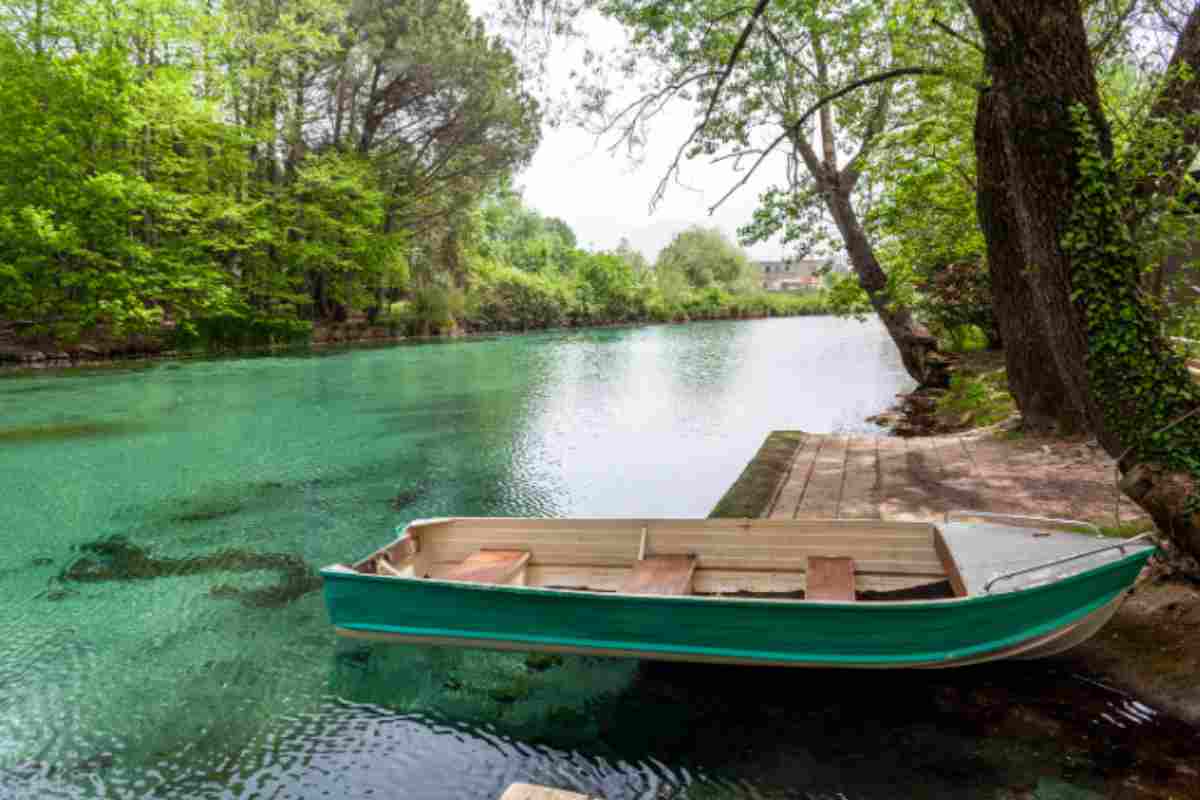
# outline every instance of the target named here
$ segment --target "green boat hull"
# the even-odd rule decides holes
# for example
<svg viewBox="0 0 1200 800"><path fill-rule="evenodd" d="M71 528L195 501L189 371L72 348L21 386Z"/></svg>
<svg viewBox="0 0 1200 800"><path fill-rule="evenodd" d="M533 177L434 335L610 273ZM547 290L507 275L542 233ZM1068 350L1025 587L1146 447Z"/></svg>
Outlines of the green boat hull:
<svg viewBox="0 0 1200 800"><path fill-rule="evenodd" d="M938 667L1029 654L1059 638L1098 628L1132 585L1153 550L1148 549L1055 582L1007 593L937 601L832 603L687 596L678 597L550 590L515 586L493 586L430 580L400 580L339 570L323 570L325 596L332 623L341 635L474 647L624 655L650 659L707 661L800 666L851 667Z"/></svg>

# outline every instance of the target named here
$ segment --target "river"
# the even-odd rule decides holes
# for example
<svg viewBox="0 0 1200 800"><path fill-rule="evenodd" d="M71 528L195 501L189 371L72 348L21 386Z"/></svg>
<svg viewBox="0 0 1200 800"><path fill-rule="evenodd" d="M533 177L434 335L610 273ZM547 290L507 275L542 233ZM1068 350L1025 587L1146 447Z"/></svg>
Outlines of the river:
<svg viewBox="0 0 1200 800"><path fill-rule="evenodd" d="M873 431L863 420L910 385L880 325L824 317L558 333L254 358L193 361L0 379L0 525L6 544L0 578L0 794L5 797L319 797L494 798L511 781L528 780L618 798L1096 797L1125 776L1062 728L1149 734L1158 715L1115 692L1088 689L1073 676L1025 666L939 678L673 666L584 657L556 658L339 642L332 637L312 569L368 553L412 518L446 515L705 516L773 428ZM1087 698L1013 728L1002 710L1032 680Z"/></svg>

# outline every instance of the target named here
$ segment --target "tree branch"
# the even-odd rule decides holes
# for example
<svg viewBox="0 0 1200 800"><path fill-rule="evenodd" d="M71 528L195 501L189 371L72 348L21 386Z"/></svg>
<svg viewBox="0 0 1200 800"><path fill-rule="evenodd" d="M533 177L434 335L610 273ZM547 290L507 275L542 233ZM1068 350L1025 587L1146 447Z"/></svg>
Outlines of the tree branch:
<svg viewBox="0 0 1200 800"><path fill-rule="evenodd" d="M817 76L804 60L798 57L780 38L768 22L764 21L763 26L763 31L767 37L768 41L780 51L789 62L805 71L813 80L817 80Z"/></svg>
<svg viewBox="0 0 1200 800"><path fill-rule="evenodd" d="M981 53L985 52L983 46L979 43L959 33L936 18L931 20L933 25L951 37L971 47Z"/></svg>
<svg viewBox="0 0 1200 800"><path fill-rule="evenodd" d="M1094 57L1098 60L1104 58L1109 48L1119 35L1137 7L1139 0L1130 0L1128 5L1113 21L1106 30L1099 37L1096 43L1091 48Z"/></svg>
<svg viewBox="0 0 1200 800"><path fill-rule="evenodd" d="M652 210L662 198L670 180L678 171L679 163L687 149L707 126L716 107L725 84L735 68L738 60L758 21L764 13L770 0L757 0L750 19L744 27L730 54L724 70L715 86L707 108L699 124L695 126L690 134L677 151L672 163L653 194L650 205Z"/></svg>
<svg viewBox="0 0 1200 800"><path fill-rule="evenodd" d="M738 190L743 187L761 164L787 137L788 133L786 131L778 136L768 147L761 151L760 155L742 177L713 205L707 210L710 215Z"/></svg>
<svg viewBox="0 0 1200 800"><path fill-rule="evenodd" d="M882 132L887 120L891 97L891 86L887 84L881 92L864 133L862 141L857 152L848 162L843 172L843 176L848 186L852 188L857 181L861 171L862 164L872 151L878 136Z"/></svg>
<svg viewBox="0 0 1200 800"><path fill-rule="evenodd" d="M770 0L758 0L752 12L751 17L743 29L731 52L724 71L714 89L700 127L701 129L706 126L718 102L725 84L735 68L738 60L758 21L764 13Z"/></svg>
<svg viewBox="0 0 1200 800"><path fill-rule="evenodd" d="M836 145L830 104L825 104L820 107L819 124L822 141L823 162L826 169L832 171L836 171ZM817 70L819 91L829 92L828 77L828 65L820 39L815 30L810 29L811 45Z"/></svg>
<svg viewBox="0 0 1200 800"><path fill-rule="evenodd" d="M677 94L694 82L717 76L718 72L714 70L708 70L683 78L677 75L657 90L645 93L590 131L600 138L619 127L620 133L615 143L609 149L611 153L621 142L630 140L638 127L643 121L656 115Z"/></svg>
<svg viewBox="0 0 1200 800"><path fill-rule="evenodd" d="M824 106L860 88L898 78L913 75L923 75L948 76L943 70L926 67L900 67L871 75L850 83L820 98L784 130L763 152L743 177L712 206L707 210L711 214L748 181L761 163L774 149L786 139L790 138L800 151L811 173L821 183L824 172L815 152L801 134L803 125ZM660 183L660 190L669 178L669 172Z"/></svg>
<svg viewBox="0 0 1200 800"><path fill-rule="evenodd" d="M1134 197L1144 198L1154 195L1173 195L1178 189L1200 146L1200 3L1191 12L1177 42L1168 66L1167 81L1152 105L1148 117L1148 132L1139 146L1152 147L1151 139L1157 123L1173 124L1179 127L1180 136L1178 142L1161 157L1161 174L1148 176L1139 181L1134 190Z"/></svg>

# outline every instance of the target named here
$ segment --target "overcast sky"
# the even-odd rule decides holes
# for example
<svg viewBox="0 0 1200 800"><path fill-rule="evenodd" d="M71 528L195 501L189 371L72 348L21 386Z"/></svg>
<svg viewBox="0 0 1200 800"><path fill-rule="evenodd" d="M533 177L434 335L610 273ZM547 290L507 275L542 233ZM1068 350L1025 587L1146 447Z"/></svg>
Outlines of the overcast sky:
<svg viewBox="0 0 1200 800"><path fill-rule="evenodd" d="M655 119L639 166L622 153L609 153L610 140L597 143L593 134L568 124L543 130L543 140L529 167L515 178L529 206L567 222L577 234L581 246L591 249L612 249L624 236L651 260L679 232L693 224L718 227L735 241L737 228L749 222L759 195L782 170L783 159L765 163L759 174L710 217L707 211L742 175L724 164L714 166L698 160L685 163L681 177L685 185L673 185L652 214L648 206L655 188L694 123L692 105L680 102ZM568 96L573 86L569 76L573 69L583 70L584 42L557 42L549 63L547 93L552 97ZM586 21L587 44L598 51L617 51L626 39L621 27L610 21L597 18ZM780 258L785 248L770 243L749 248L753 258ZM491 5L485 0L471 0L477 11Z"/></svg>

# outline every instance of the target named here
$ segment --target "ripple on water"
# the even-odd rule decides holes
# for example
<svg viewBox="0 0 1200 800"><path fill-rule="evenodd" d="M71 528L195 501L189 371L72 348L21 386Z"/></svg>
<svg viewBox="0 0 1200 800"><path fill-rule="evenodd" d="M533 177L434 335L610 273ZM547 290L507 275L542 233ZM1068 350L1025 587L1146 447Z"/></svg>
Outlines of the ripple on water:
<svg viewBox="0 0 1200 800"><path fill-rule="evenodd" d="M40 431L38 441L0 447L6 560L0 587L0 797L316 797L495 798L508 782L526 780L613 798L988 798L1028 796L1041 786L1102 793L1128 779L1145 786L1175 779L1176 759L1195 750L1194 736L1117 694L1026 667L951 675L853 675L659 665L586 657L549 660L521 655L335 643L318 592L304 590L275 605L238 602L295 575L371 552L411 518L447 515L704 516L773 428L832 432L883 409L908 383L879 325L812 318L546 335L340 353L333 357L233 359L98 375L0 380L0 415L7 428ZM112 563L125 554L155 573L127 579L58 581L86 557ZM125 542L124 551L88 550L96 542ZM84 426L68 436L52 428L64 421ZM136 420L136 429L103 428L113 420Z"/></svg>

